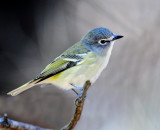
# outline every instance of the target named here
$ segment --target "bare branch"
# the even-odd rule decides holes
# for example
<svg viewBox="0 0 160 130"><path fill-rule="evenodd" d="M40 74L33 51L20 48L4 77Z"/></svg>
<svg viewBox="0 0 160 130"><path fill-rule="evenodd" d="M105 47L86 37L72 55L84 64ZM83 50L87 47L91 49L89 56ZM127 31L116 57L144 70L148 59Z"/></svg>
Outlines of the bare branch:
<svg viewBox="0 0 160 130"><path fill-rule="evenodd" d="M1 118L0 119L0 129L7 130L52 130L50 129L40 128L40 127L29 124L16 121L12 120L8 118L7 114L3 114L5 115Z"/></svg>
<svg viewBox="0 0 160 130"><path fill-rule="evenodd" d="M75 127L81 116L81 115L83 108L84 103L86 95L88 89L91 85L90 81L88 81L90 80L86 81L85 85L84 83L83 92L81 98L77 100L77 104L73 118L68 125L64 126L61 130L71 130Z"/></svg>

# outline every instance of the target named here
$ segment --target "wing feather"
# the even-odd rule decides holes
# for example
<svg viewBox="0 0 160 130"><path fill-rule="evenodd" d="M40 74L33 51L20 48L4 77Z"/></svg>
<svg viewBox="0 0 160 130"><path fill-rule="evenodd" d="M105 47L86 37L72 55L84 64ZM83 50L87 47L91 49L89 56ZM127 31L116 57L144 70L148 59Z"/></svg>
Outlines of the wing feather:
<svg viewBox="0 0 160 130"><path fill-rule="evenodd" d="M43 81L43 80L53 76L59 73L72 67L80 64L84 61L85 57L90 51L84 47L82 43L77 43L67 50L52 62L47 66L46 67L40 74L36 79L36 80L40 78L41 79L37 82ZM81 52L80 50L81 47Z"/></svg>

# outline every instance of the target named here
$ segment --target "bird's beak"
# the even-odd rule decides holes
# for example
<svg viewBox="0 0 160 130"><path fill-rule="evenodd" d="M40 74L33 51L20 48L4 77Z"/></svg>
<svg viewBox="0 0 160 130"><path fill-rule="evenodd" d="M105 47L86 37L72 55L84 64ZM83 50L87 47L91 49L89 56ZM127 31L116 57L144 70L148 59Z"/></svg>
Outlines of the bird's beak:
<svg viewBox="0 0 160 130"><path fill-rule="evenodd" d="M113 41L114 40L115 40L119 39L123 37L122 35L114 35Z"/></svg>

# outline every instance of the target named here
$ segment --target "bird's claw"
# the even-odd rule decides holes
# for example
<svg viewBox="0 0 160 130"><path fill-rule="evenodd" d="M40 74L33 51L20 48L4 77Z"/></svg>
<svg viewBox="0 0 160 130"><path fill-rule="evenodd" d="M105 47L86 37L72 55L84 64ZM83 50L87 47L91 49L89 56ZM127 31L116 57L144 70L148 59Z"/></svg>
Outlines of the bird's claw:
<svg viewBox="0 0 160 130"><path fill-rule="evenodd" d="M71 84L72 86L81 91L79 93L74 89L72 87L72 89L78 96L78 97L75 101L75 105L78 106L78 102L82 100L83 87L80 87L74 84ZM83 97L86 98L86 95Z"/></svg>
<svg viewBox="0 0 160 130"><path fill-rule="evenodd" d="M78 94L78 98L76 98L75 103L76 106L78 106L78 102L82 100L82 98L83 88ZM86 98L86 95L83 97Z"/></svg>

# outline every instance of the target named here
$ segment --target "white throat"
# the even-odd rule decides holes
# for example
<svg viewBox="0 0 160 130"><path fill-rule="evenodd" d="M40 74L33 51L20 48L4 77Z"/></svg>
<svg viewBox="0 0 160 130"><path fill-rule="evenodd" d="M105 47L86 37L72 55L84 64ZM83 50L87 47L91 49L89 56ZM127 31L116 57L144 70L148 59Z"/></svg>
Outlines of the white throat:
<svg viewBox="0 0 160 130"><path fill-rule="evenodd" d="M109 48L108 49L105 54L102 58L102 63L98 71L95 76L91 79L91 82L94 83L100 75L101 73L106 67L109 61L113 47L114 43L114 41L112 41Z"/></svg>

